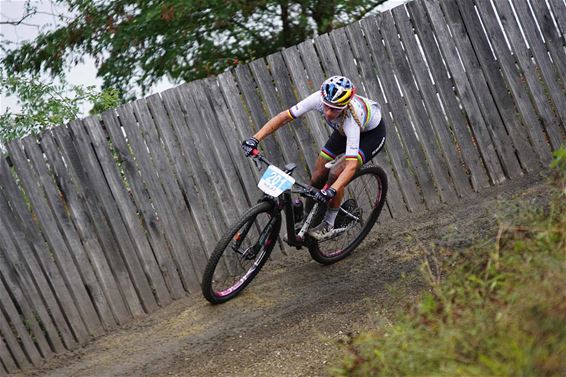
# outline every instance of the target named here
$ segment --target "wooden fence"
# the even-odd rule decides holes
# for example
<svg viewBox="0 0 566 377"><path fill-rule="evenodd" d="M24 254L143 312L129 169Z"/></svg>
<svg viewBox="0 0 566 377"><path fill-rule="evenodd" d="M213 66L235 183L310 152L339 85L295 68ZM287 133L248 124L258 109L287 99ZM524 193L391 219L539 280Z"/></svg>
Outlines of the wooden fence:
<svg viewBox="0 0 566 377"><path fill-rule="evenodd" d="M375 162L384 167L390 178L390 190L384 220L420 213L497 184L540 170L551 160L551 152L566 140L566 58L565 54L566 10L565 0L419 0L305 42L220 75L177 87L104 113L55 128L36 138L29 137L7 144L8 153L0 158L0 375L40 364L43 359L75 348L131 320L157 309L188 293L196 292L207 257L223 230L259 197L256 187L258 174L240 150L240 143L273 116L319 88L325 77L342 73L358 84L359 93L381 102L388 131L386 147ZM304 167L297 176L306 181L316 156L329 133L318 114L308 114L261 144L275 165L293 161Z"/></svg>

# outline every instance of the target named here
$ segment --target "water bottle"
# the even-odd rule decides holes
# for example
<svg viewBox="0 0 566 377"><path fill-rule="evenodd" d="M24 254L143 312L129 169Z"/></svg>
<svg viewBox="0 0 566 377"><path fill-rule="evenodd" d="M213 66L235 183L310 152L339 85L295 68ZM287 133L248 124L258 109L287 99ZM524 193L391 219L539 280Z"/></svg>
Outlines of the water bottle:
<svg viewBox="0 0 566 377"><path fill-rule="evenodd" d="M294 219L296 223L300 222L303 218L303 203L299 198L295 198L293 201L293 207Z"/></svg>

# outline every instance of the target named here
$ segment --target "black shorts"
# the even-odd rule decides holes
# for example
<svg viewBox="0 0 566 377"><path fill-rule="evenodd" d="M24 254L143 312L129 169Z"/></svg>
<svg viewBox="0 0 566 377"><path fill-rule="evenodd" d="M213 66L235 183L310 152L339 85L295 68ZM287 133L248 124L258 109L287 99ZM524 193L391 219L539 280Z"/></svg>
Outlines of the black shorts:
<svg viewBox="0 0 566 377"><path fill-rule="evenodd" d="M386 130L384 120L382 119L377 127L367 132L361 133L358 154L358 162L362 165L368 162L380 152L384 145L386 137ZM339 155L345 153L347 137L336 131L334 131L320 152L320 156L329 161L333 160Z"/></svg>

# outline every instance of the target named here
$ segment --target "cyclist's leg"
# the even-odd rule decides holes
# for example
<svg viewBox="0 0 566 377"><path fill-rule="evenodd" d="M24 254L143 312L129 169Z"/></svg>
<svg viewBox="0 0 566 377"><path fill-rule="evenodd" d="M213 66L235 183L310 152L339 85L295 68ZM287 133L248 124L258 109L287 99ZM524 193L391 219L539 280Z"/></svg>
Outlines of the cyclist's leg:
<svg viewBox="0 0 566 377"><path fill-rule="evenodd" d="M360 138L359 151L358 158L362 165L364 165L375 157L383 148L386 138L386 129L384 120L382 119L378 126L375 128L362 134Z"/></svg>
<svg viewBox="0 0 566 377"><path fill-rule="evenodd" d="M383 147L386 135L384 121L382 120L378 126L374 129L366 132L361 135L358 156L358 169L360 168L377 155ZM330 170L328 184L332 184L344 169L345 165L344 163L338 163ZM329 204L329 208L338 208L342 204L346 186L340 190L338 190L336 196Z"/></svg>
<svg viewBox="0 0 566 377"><path fill-rule="evenodd" d="M346 144L346 137L342 135L338 132L334 131L329 138L321 150L317 159L314 170L312 174L310 183L313 187L321 189L328 182L330 169L326 168L326 163L333 161L339 154L344 153ZM314 204L313 199L307 199L305 205L305 210L308 215Z"/></svg>
<svg viewBox="0 0 566 377"><path fill-rule="evenodd" d="M325 164L329 161L320 155L319 155L316 161L314 170L312 174L310 184L314 187L318 188L322 188L328 179L330 169L326 168Z"/></svg>

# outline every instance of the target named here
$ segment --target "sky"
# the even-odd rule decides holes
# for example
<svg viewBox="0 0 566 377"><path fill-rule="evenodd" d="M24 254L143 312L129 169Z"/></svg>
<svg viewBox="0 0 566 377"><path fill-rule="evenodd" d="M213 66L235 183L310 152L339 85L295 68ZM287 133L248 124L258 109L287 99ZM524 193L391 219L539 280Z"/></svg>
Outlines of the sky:
<svg viewBox="0 0 566 377"><path fill-rule="evenodd" d="M32 1L32 5L37 6L38 14L26 19L19 26L0 24L0 43L4 44L19 43L29 40L32 40L41 32L49 30L57 25L59 16L65 17L68 14L65 8L55 5L50 1L45 1L38 0ZM87 57L84 62L72 68L66 75L68 83L72 85L79 85L88 86L93 85L100 89L102 83L102 79L96 77L96 68L94 60ZM0 0L0 21L19 21L26 12L25 7L26 1ZM10 107L13 111L17 111L18 107L16 98L6 96L0 92L0 113L4 112L6 107ZM158 93L176 85L165 79L151 88L148 94ZM386 10L407 2L409 0L389 0L378 7L378 11ZM85 107L82 111L85 113L89 110Z"/></svg>

